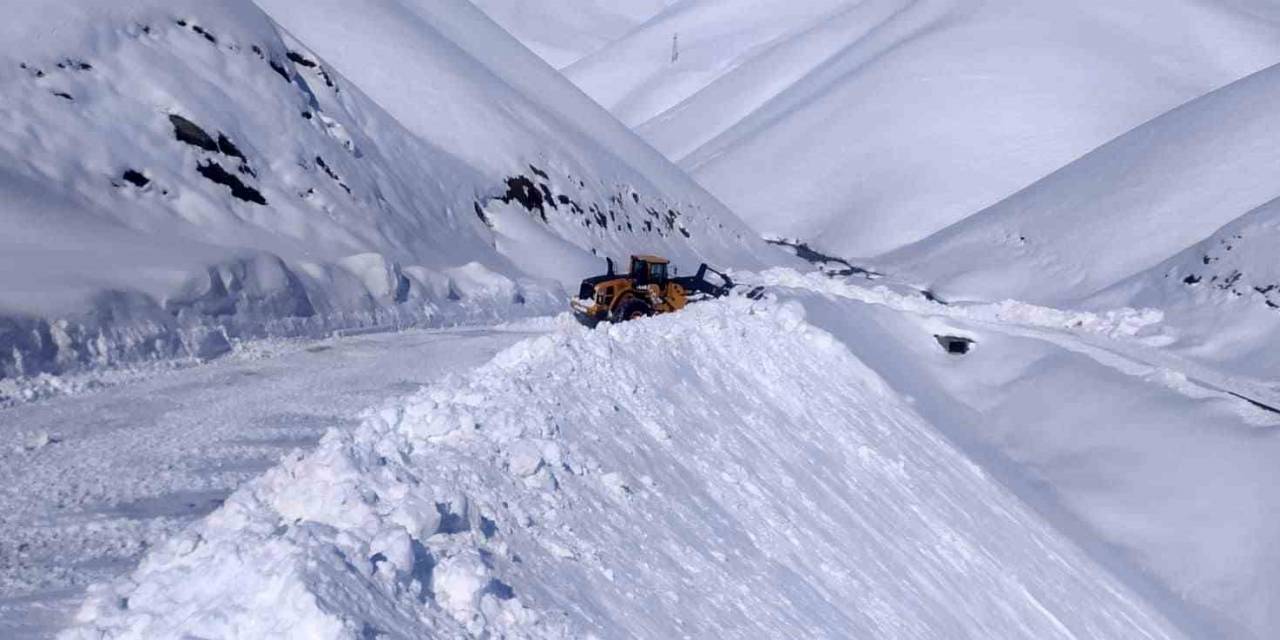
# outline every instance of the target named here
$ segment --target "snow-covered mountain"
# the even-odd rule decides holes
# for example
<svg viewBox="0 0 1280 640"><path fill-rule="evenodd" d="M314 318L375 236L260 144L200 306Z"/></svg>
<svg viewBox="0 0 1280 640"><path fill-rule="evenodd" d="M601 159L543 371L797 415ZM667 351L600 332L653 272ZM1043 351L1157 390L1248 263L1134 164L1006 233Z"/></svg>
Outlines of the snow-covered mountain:
<svg viewBox="0 0 1280 640"><path fill-rule="evenodd" d="M913 246L886 257L886 264L924 277L944 295L982 299L1006 297L1041 302L1077 300L1150 267L1205 238L1224 225L1280 196L1280 184L1271 177L1280 157L1280 129L1270 105L1280 97L1280 65L1224 87L1157 118L1103 146L1013 196Z"/></svg>
<svg viewBox="0 0 1280 640"><path fill-rule="evenodd" d="M1092 297L1094 306L1137 305L1164 309L1198 350L1215 358L1244 355L1278 328L1273 291L1277 276L1269 248L1280 185L1272 175L1280 160L1280 128L1272 106L1280 97L1280 65L1242 79L1161 116L1107 144L1004 201L918 243L884 257L884 267L914 276L945 298L992 299L1007 298L1055 303L1078 302ZM1275 359L1253 358L1252 369L1266 361L1274 375Z"/></svg>
<svg viewBox="0 0 1280 640"><path fill-rule="evenodd" d="M571 2L546 2L542 0L470 0L510 33L554 67L563 68L623 37L676 0L575 0Z"/></svg>
<svg viewBox="0 0 1280 640"><path fill-rule="evenodd" d="M1014 0L315 0L16 1L0 24L0 472L0 636L329 638L514 637L1273 638L1280 632L1280 517L1273 494L1280 477L1280 360L1266 347L1280 335L1280 189L1273 170L1280 162L1280 6L1272 0L1018 2ZM734 267L735 293L670 314L587 330L563 313L566 285L633 251ZM173 356L216 360L200 365L99 366ZM323 340L240 340L264 335L320 335Z"/></svg>
<svg viewBox="0 0 1280 640"><path fill-rule="evenodd" d="M1116 286L1088 303L1097 308L1136 304L1165 309L1182 330L1180 346L1222 355L1213 345L1243 353L1231 335L1256 345L1275 329L1267 302L1269 275L1243 288L1238 284L1267 269L1265 262L1204 275L1228 283L1220 300L1195 292L1189 264L1207 259L1196 243L1226 244L1208 235L1278 195L1266 172L1275 164L1271 66L1280 60L1280 5L1262 0L1155 3L1055 3L815 0L804 2L692 0L670 4L617 40L564 69L571 79L682 166L763 234L799 239L830 255L872 257L879 269L911 278L949 299L1013 299L1060 304L1077 302ZM511 1L489 0L482 5L495 15L510 11ZM1165 260L1183 261L1186 268L1155 267Z"/></svg>
<svg viewBox="0 0 1280 640"><path fill-rule="evenodd" d="M759 232L801 238L837 256L870 256L918 240L1000 200L1150 118L1280 60L1280 7L1263 0L1109 2L1096 0L1069 3L959 0L810 0L692 0L675 3L621 39L566 68L566 75L681 165ZM673 39L680 55L672 61Z"/></svg>
<svg viewBox="0 0 1280 640"><path fill-rule="evenodd" d="M727 209L466 2L310 3L263 2L276 20L248 1L218 2L87 2L14 2L0 31L0 188L6 197L1 245L7 268L0 277L0 371L9 376L141 357L216 353L226 349L228 336L308 331L428 320L439 322L491 315L495 309L539 314L560 306L561 286L601 267L599 257L649 249L686 263L705 258L727 264L751 262L759 244Z"/></svg>
<svg viewBox="0 0 1280 640"><path fill-rule="evenodd" d="M1178 340L1172 346L1194 353L1202 358L1267 381L1280 375L1280 360L1270 348L1280 334L1280 267L1275 259L1275 247L1280 246L1280 200L1273 200L1225 225L1204 239L1159 264L1090 297L1086 303L1095 307L1130 305L1164 310L1169 324L1179 329Z"/></svg>

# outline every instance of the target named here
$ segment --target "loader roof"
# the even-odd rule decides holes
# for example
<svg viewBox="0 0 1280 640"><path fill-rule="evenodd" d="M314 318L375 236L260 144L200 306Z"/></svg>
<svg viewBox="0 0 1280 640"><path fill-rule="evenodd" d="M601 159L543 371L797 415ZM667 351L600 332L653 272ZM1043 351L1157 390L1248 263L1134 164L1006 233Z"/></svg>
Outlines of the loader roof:
<svg viewBox="0 0 1280 640"><path fill-rule="evenodd" d="M632 258L651 263L668 264L669 260L662 257L651 255L633 255Z"/></svg>

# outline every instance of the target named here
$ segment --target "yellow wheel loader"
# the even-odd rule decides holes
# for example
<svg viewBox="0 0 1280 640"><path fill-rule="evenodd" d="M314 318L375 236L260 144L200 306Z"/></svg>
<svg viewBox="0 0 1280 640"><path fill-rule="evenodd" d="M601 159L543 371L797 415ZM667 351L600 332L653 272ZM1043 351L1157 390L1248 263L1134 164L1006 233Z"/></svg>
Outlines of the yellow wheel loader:
<svg viewBox="0 0 1280 640"><path fill-rule="evenodd" d="M648 255L636 255L631 257L630 271L626 274L616 275L612 259L607 259L607 274L583 279L577 299L571 301L570 305L576 319L586 326L594 327L603 320L616 323L652 315L677 311L684 308L691 301L721 297L729 293L735 283L725 274L702 264L694 276L679 277L673 273L668 275L669 261L664 258ZM723 283L717 284L706 279L708 274L715 274Z"/></svg>

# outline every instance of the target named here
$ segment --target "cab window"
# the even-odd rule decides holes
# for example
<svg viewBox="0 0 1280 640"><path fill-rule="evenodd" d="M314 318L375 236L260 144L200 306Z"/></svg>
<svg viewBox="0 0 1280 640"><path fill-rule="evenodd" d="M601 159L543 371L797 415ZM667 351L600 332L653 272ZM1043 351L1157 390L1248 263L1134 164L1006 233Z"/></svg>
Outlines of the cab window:
<svg viewBox="0 0 1280 640"><path fill-rule="evenodd" d="M652 282L664 282L666 279L666 264L651 264L649 267L649 280Z"/></svg>

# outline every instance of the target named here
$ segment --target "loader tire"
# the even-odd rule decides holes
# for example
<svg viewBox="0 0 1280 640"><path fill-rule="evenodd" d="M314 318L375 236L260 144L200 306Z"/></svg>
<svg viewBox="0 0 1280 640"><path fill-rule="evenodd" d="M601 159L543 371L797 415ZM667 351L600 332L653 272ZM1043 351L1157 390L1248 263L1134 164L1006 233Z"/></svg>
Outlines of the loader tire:
<svg viewBox="0 0 1280 640"><path fill-rule="evenodd" d="M611 321L615 323L636 319L652 315L652 308L648 304L641 300L636 298L630 298L623 301L615 308Z"/></svg>

